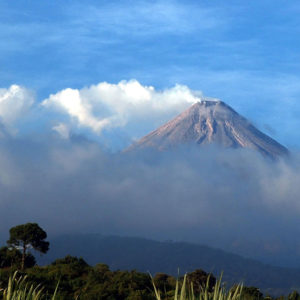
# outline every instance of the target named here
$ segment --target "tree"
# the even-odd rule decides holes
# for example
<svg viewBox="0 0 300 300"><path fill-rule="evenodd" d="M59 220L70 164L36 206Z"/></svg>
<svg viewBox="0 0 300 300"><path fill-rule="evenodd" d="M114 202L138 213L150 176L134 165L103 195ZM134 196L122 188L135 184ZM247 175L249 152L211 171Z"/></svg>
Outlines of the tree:
<svg viewBox="0 0 300 300"><path fill-rule="evenodd" d="M216 278L211 274L209 274L204 271L200 269L196 269L196 270L192 272L187 274L187 281L190 286L191 282L193 284L194 292L197 294L199 294L201 290L201 287L204 287L207 283L208 280L208 287L211 292L216 283Z"/></svg>
<svg viewBox="0 0 300 300"><path fill-rule="evenodd" d="M14 248L10 248L6 246L0 248L0 269L2 268L6 268L15 267L19 268L21 267L22 259L22 254L19 249ZM33 267L36 263L35 258L29 253L27 253L25 259L25 267L28 268Z"/></svg>
<svg viewBox="0 0 300 300"><path fill-rule="evenodd" d="M49 242L45 241L47 235L45 231L36 223L28 223L26 224L19 225L10 229L10 237L7 242L8 246L13 248L22 250L22 254L21 269L24 270L26 255L28 249L32 248L37 251L42 253L46 253L49 249Z"/></svg>
<svg viewBox="0 0 300 300"><path fill-rule="evenodd" d="M21 258L22 258L21 252L17 249L10 249L6 246L0 248L0 268L5 268L13 266L11 265L16 265L21 262Z"/></svg>
<svg viewBox="0 0 300 300"><path fill-rule="evenodd" d="M259 288L251 286L250 287L244 286L243 287L241 294L241 299L246 300L273 300L273 298L271 297L264 297L263 293L259 290ZM233 285L232 291L234 292L238 286L236 284L234 287ZM292 300L296 300L298 299L294 299Z"/></svg>
<svg viewBox="0 0 300 300"><path fill-rule="evenodd" d="M162 292L167 292L172 290L175 289L176 283L176 279L173 277L164 273L156 273L156 274L153 279L154 285L155 283L156 288Z"/></svg>

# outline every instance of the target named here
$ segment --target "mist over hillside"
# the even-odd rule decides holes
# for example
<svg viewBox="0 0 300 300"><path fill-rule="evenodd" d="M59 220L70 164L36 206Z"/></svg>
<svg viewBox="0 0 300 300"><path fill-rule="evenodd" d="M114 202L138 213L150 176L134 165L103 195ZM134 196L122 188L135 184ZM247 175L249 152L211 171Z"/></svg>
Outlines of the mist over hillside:
<svg viewBox="0 0 300 300"><path fill-rule="evenodd" d="M1 235L7 236L9 228L17 224L29 222L38 222L52 236L64 233L92 233L132 235L165 240L194 241L228 250L250 257L259 258L276 265L288 265L296 267L300 265L300 257L297 251L300 241L294 237L299 236L299 190L300 164L299 155L295 154L275 162L265 158L255 151L240 149L221 149L215 146L199 148L184 147L168 152L147 151L137 154L123 153L111 154L103 151L97 144L75 136L69 140L61 140L51 135L44 139L27 140L15 139L2 140L0 147L0 157L1 163L0 180L2 193L0 203Z"/></svg>

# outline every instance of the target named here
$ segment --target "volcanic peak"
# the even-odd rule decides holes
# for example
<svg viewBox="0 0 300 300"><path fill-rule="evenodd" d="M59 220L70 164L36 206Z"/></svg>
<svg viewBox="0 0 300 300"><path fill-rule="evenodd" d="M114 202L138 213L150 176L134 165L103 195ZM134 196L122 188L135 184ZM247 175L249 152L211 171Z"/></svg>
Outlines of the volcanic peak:
<svg viewBox="0 0 300 300"><path fill-rule="evenodd" d="M200 145L211 144L217 144L223 147L227 147L237 148L239 147L257 150L263 154L274 158L280 155L288 153L288 150L277 142L254 127L249 121L240 115L225 103L219 100L203 100L194 104L184 112L144 137L135 144L130 147L129 150L139 149L152 147L158 150L166 150L184 144L196 144Z"/></svg>

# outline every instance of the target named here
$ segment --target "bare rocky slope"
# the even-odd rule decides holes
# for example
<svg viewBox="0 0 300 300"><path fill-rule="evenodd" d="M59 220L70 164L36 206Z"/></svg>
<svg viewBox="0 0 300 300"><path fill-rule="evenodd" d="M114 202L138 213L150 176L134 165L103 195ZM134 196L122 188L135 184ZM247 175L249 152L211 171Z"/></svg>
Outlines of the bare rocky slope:
<svg viewBox="0 0 300 300"><path fill-rule="evenodd" d="M274 158L289 153L286 148L256 128L246 119L233 110L230 106L221 101L201 101L193 105L188 109L173 119L147 135L131 146L128 150L135 150L147 148L153 148L157 150L167 150L183 144L195 144L202 145L215 143L227 148L230 147L236 148L240 147L253 149L258 151L263 154Z"/></svg>

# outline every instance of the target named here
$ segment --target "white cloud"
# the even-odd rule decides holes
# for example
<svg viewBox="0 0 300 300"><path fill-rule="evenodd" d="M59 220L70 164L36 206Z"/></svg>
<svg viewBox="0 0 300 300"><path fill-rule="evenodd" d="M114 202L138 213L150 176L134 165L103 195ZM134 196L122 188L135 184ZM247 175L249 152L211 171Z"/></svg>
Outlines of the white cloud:
<svg viewBox="0 0 300 300"><path fill-rule="evenodd" d="M23 87L16 85L12 85L7 89L0 89L0 115L1 121L7 128L11 129L16 121L27 112L28 112L34 102L34 97L33 93L29 90Z"/></svg>
<svg viewBox="0 0 300 300"><path fill-rule="evenodd" d="M50 95L50 96L47 100L43 101L42 105L47 106L45 107L53 106L66 113L71 117L77 120L78 124L84 126L89 127L96 132L98 132L109 122L105 119L98 119L93 115L92 111L92 107L90 103L89 104L89 99L84 99L81 94L78 90L68 88L54 95Z"/></svg>
<svg viewBox="0 0 300 300"><path fill-rule="evenodd" d="M54 125L52 129L58 133L63 139L68 139L69 137L70 131L69 127L65 124L63 123L59 123L59 124L55 126Z"/></svg>
<svg viewBox="0 0 300 300"><path fill-rule="evenodd" d="M173 88L157 91L153 86L144 86L135 80L122 81L117 84L112 84L105 82L78 90L69 88L52 95L47 99L42 102L43 106L49 109L53 109L69 116L73 124L77 127L87 127L99 135L104 128L116 128L120 127L124 128L128 125L135 126L143 126L148 122L153 127L159 122L165 122L171 117L182 111L193 103L200 101L203 97L201 91L191 91L187 86L177 85ZM62 128L57 125L54 130Z"/></svg>

